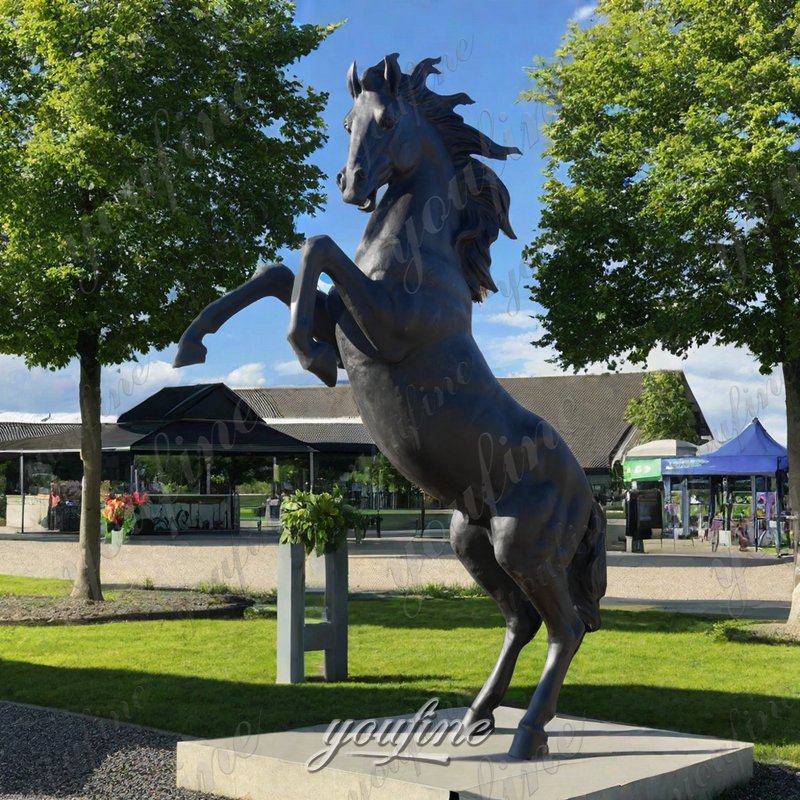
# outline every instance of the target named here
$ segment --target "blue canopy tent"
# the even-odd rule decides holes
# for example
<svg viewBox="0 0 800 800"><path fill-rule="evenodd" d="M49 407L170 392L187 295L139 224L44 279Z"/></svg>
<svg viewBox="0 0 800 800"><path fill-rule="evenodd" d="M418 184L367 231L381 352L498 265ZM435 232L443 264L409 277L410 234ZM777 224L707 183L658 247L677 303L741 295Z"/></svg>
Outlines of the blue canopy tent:
<svg viewBox="0 0 800 800"><path fill-rule="evenodd" d="M662 475L695 476L775 476L780 472L788 472L788 456L786 448L775 441L756 417L737 437L727 442L714 452L700 456L667 458L662 459Z"/></svg>
<svg viewBox="0 0 800 800"><path fill-rule="evenodd" d="M729 441L713 452L703 455L662 459L662 473L665 485L665 495L670 495L672 480L677 479L682 481L682 504L685 508L684 519L688 519L688 477L709 477L712 485L711 498L712 503L708 516L713 517L714 478L722 478L727 485L727 478L747 476L751 477L751 497L752 519L756 520L756 477L763 477L769 479L775 478L777 482L777 511L779 515L782 504L782 490L783 478L788 471L788 449L774 440L756 417L737 437ZM775 543L779 553L779 544Z"/></svg>

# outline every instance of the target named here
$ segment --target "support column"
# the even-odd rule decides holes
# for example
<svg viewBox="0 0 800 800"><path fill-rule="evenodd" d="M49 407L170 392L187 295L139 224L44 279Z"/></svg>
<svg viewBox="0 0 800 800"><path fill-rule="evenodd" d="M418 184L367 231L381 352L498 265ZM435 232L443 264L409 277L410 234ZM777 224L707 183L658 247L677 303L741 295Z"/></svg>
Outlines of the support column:
<svg viewBox="0 0 800 800"><path fill-rule="evenodd" d="M689 482L688 478L684 478L681 482L681 511L682 523L685 536L689 539L691 525L690 514L689 491ZM674 548L676 548L676 537L673 537Z"/></svg>
<svg viewBox="0 0 800 800"><path fill-rule="evenodd" d="M25 498L24 487L24 454L20 452L20 465L19 463L20 478L21 511L21 517L20 522L21 526L20 533L24 533Z"/></svg>
<svg viewBox="0 0 800 800"><path fill-rule="evenodd" d="M730 530L732 527L732 504L730 500L729 480L728 476L723 476L723 508L724 528Z"/></svg>
<svg viewBox="0 0 800 800"><path fill-rule="evenodd" d="M776 523L776 557L781 558L782 522L783 507L781 486L782 480L782 473L778 471L775 477L774 488L775 494L774 511ZM769 482L772 483L771 477Z"/></svg>
<svg viewBox="0 0 800 800"><path fill-rule="evenodd" d="M278 548L277 643L277 684L291 684L303 682L304 676L305 577L305 555L302 544L280 544Z"/></svg>
<svg viewBox="0 0 800 800"><path fill-rule="evenodd" d="M301 683L304 679L304 652L324 650L324 676L326 681L343 681L348 676L348 557L346 542L337 551L323 555L325 579L325 604L323 621L305 625L305 555L302 545L282 544L278 546L278 630L277 653L277 684Z"/></svg>
<svg viewBox="0 0 800 800"><path fill-rule="evenodd" d="M348 675L348 552L345 544L333 553L325 555L325 605L326 619L332 626L331 635L325 648L324 665L324 673L326 681L345 681Z"/></svg>

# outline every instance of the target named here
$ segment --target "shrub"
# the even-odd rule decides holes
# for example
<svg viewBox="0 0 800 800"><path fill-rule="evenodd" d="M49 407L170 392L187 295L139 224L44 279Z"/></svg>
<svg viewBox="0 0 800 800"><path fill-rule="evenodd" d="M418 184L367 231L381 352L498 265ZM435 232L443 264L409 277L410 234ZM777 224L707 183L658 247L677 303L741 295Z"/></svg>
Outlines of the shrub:
<svg viewBox="0 0 800 800"><path fill-rule="evenodd" d="M354 529L357 539L364 538L367 522L365 516L345 502L338 487L334 487L333 491L316 494L310 492L298 491L293 495L284 497L281 506L281 519L283 527L280 539L280 543L302 544L307 555L314 551L319 555L337 550L346 540L348 529Z"/></svg>

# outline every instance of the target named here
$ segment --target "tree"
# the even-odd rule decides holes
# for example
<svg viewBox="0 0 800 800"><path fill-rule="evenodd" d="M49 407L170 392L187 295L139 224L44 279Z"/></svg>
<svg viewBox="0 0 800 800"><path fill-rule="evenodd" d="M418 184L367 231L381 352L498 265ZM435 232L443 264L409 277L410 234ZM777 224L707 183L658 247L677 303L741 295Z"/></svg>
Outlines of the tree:
<svg viewBox="0 0 800 800"><path fill-rule="evenodd" d="M28 364L57 369L76 357L80 366L83 482L79 569L73 596L102 599L99 575L100 395L101 365L118 363L175 341L191 319L224 289L243 283L261 259L271 259L279 246L301 242L293 219L321 207L320 171L305 160L325 140L320 112L325 98L286 74L287 65L317 47L331 29L293 25L293 7L284 0L0 0L0 352L22 354Z"/></svg>
<svg viewBox="0 0 800 800"><path fill-rule="evenodd" d="M748 348L766 374L779 365L785 378L790 462L800 471L800 276L798 269L800 194L797 165L800 26L800 4L785 0L600 0L596 24L584 30L573 24L552 61L538 60L530 72L536 87L524 96L552 105L543 208L538 236L526 252L535 275L531 297L543 306L546 333L538 343L556 346L560 363L577 368L602 359L614 368L620 358L643 363L654 346L683 356L692 345L715 341ZM792 509L800 513L800 479L791 483ZM800 584L794 593L792 615L800 627Z"/></svg>
<svg viewBox="0 0 800 800"><path fill-rule="evenodd" d="M403 476L391 463L383 453L378 452L373 456L363 456L358 459L357 468L351 475L351 480L364 485L370 485L381 490L385 489L397 495L404 495L409 503L412 496L421 491L418 487Z"/></svg>
<svg viewBox="0 0 800 800"><path fill-rule="evenodd" d="M2 520L4 525L6 516L7 508L6 490L7 484L7 478L6 474L8 463L0 463L0 520Z"/></svg>
<svg viewBox="0 0 800 800"><path fill-rule="evenodd" d="M677 439L697 443L699 439L696 432L696 422L693 408L686 395L686 388L680 372L658 371L645 374L642 381L642 391L640 395L631 399L626 409L624 420L636 426L640 433L643 443L661 439Z"/></svg>

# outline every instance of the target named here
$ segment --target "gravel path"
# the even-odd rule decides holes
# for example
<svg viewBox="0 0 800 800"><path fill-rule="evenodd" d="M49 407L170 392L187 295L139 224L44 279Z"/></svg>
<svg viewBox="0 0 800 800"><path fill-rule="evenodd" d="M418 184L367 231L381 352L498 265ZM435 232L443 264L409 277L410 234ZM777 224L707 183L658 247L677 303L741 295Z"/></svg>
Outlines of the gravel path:
<svg viewBox="0 0 800 800"><path fill-rule="evenodd" d="M178 789L175 785L176 765L175 746L180 737L112 721L0 701L0 797L7 800L218 800L215 796Z"/></svg>
<svg viewBox="0 0 800 800"><path fill-rule="evenodd" d="M789 601L793 586L793 566L791 558L776 559L772 553L721 549L712 555L709 542L646 542L647 554L609 552L608 596L623 599L701 601L718 603L720 612L737 616L752 603ZM104 584L135 585L149 580L158 587L195 587L201 582L226 584L232 588L268 591L277 588L277 536L249 533L234 537L176 537L133 541L120 547L103 543L101 568ZM401 591L431 583L471 585L472 580L450 549L448 541L433 539L417 540L390 534L379 540L371 536L363 545L349 547L349 586L351 591ZM0 534L0 572L35 577L74 578L78 544L75 537L27 535L23 538ZM312 557L307 564L307 586L322 586L324 572Z"/></svg>

